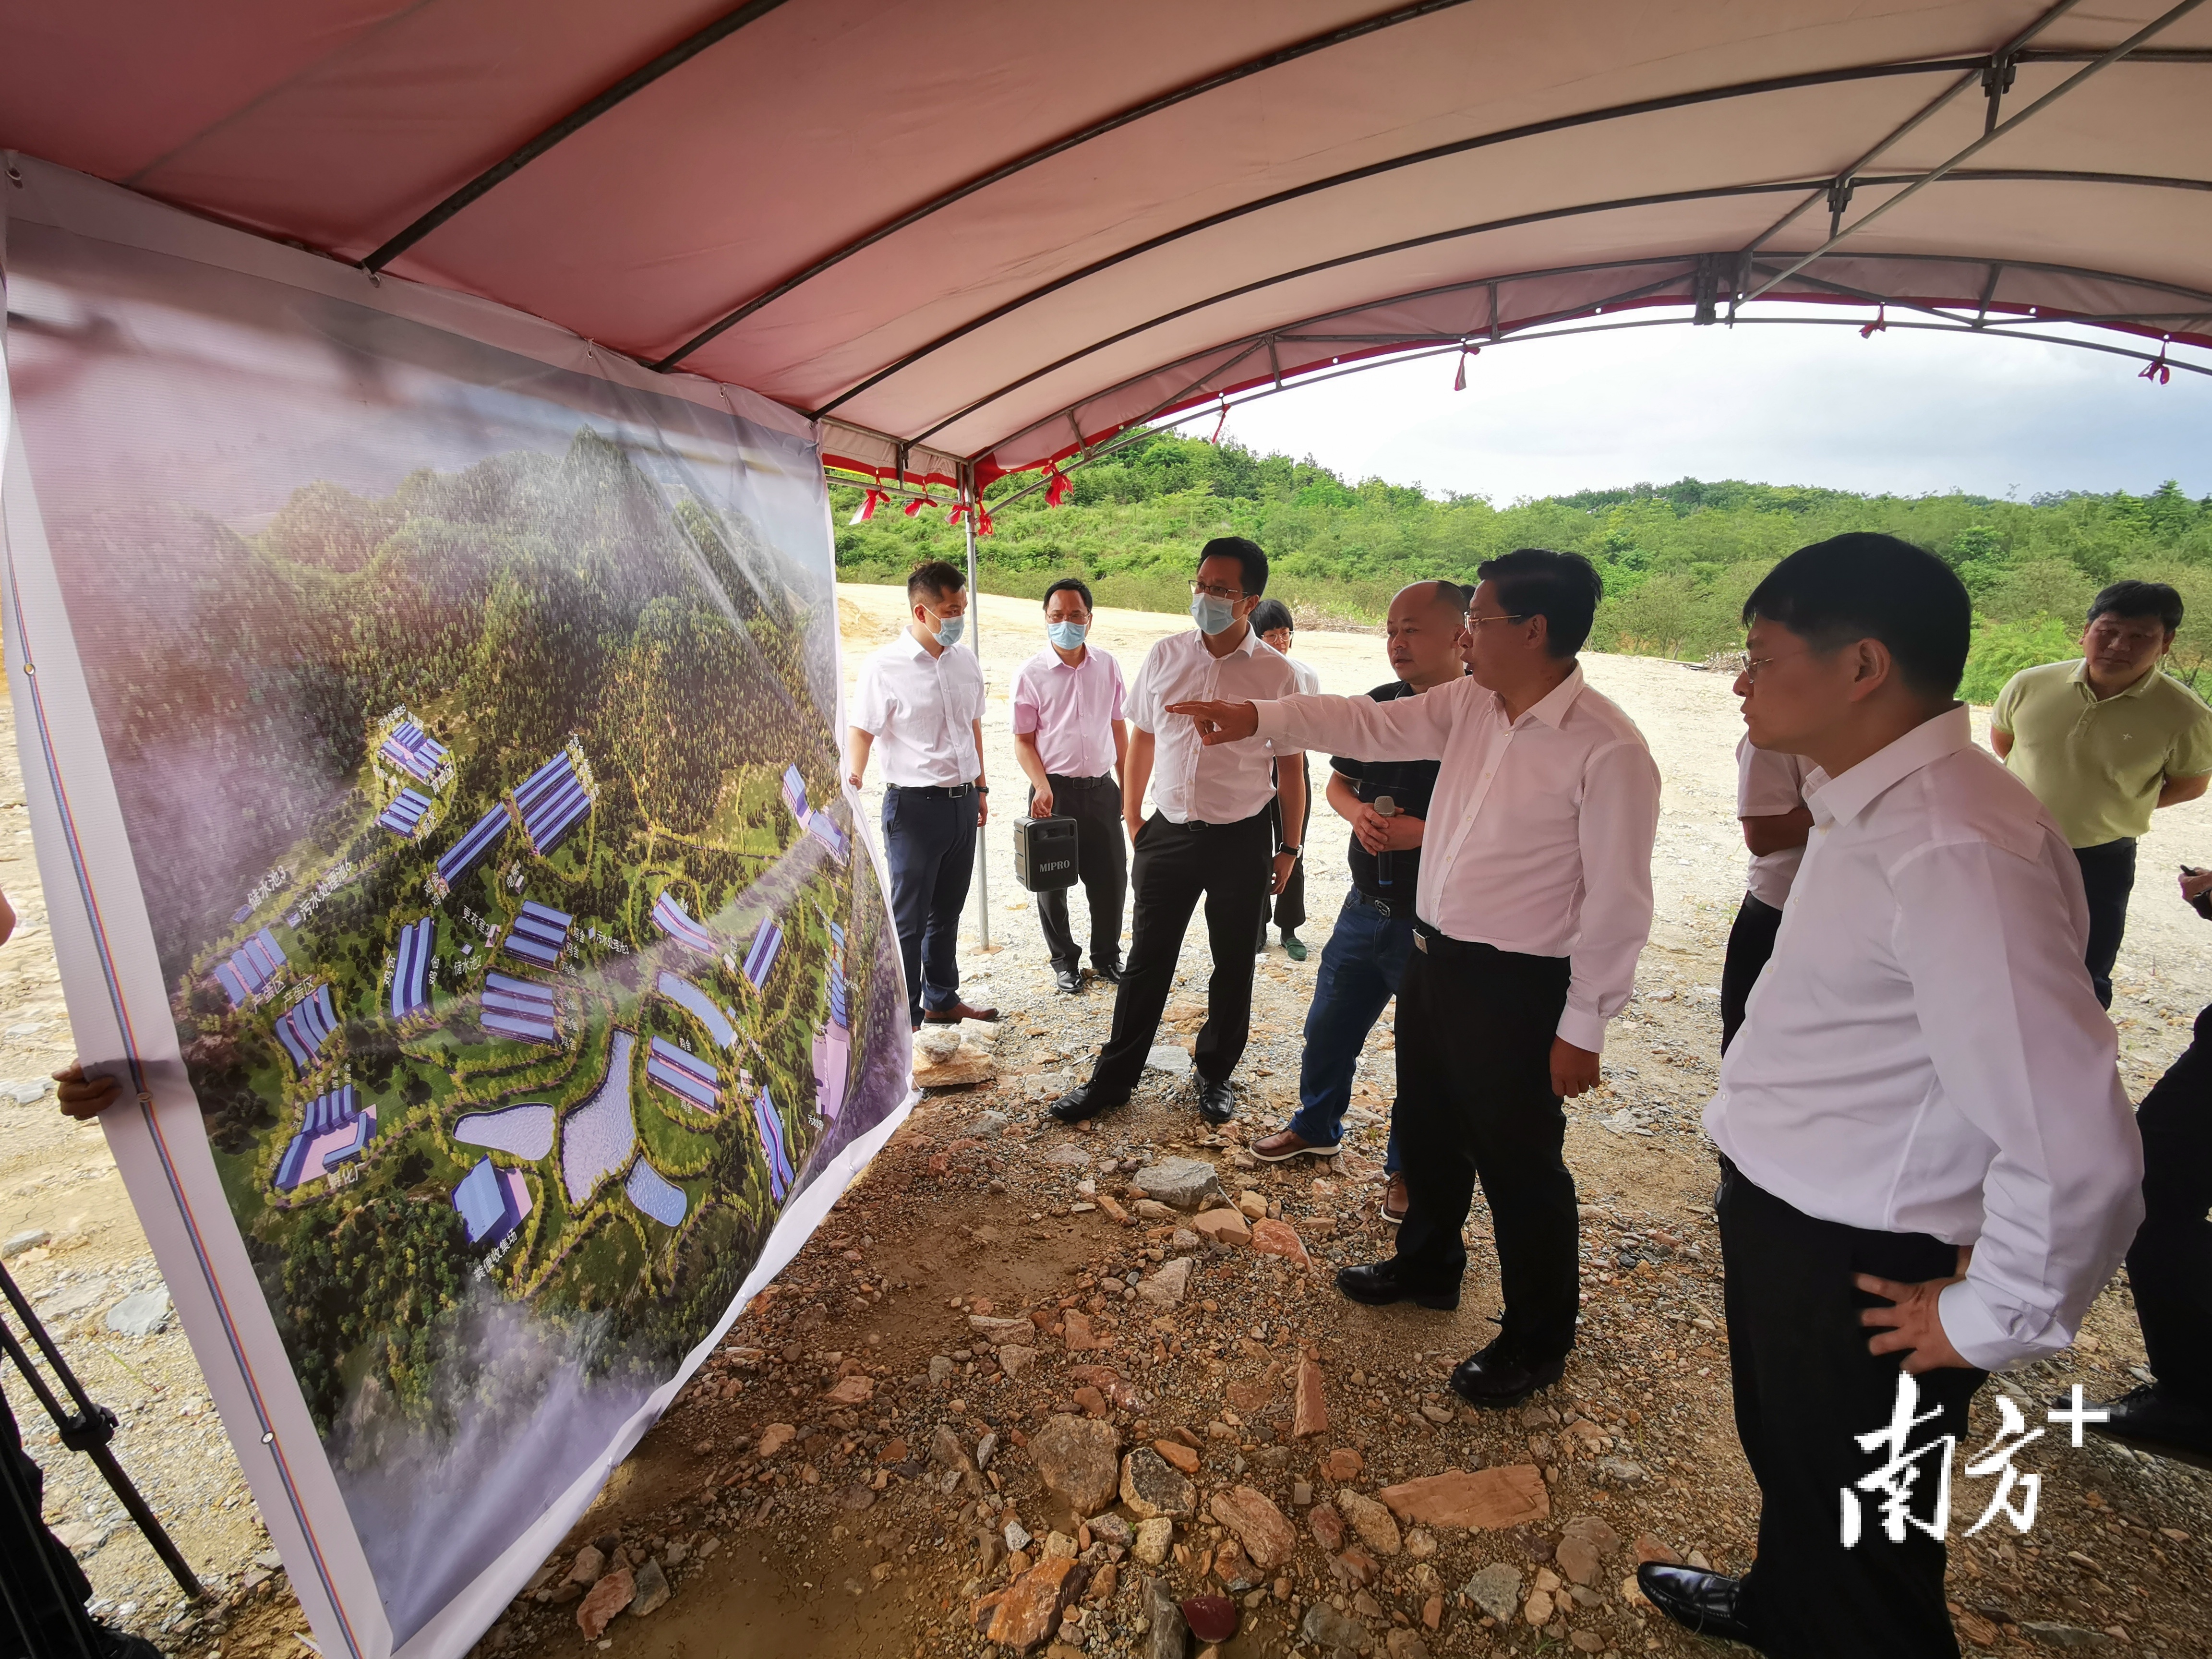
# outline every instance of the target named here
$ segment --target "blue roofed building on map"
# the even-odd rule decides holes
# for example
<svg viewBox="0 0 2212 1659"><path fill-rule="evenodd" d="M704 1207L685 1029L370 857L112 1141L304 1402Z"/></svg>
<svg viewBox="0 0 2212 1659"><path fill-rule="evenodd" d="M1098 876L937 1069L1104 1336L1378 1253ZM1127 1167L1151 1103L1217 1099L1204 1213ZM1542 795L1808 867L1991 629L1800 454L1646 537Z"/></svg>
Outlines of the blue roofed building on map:
<svg viewBox="0 0 2212 1659"><path fill-rule="evenodd" d="M525 834L533 851L541 857L549 855L590 807L590 798L576 772L574 755L564 748L513 792L515 804L521 815Z"/></svg>
<svg viewBox="0 0 2212 1659"><path fill-rule="evenodd" d="M525 902L501 947L507 954L547 967L557 966L574 920L571 915L533 902Z"/></svg>
<svg viewBox="0 0 2212 1659"><path fill-rule="evenodd" d="M795 1182L795 1173L785 1145L783 1126L768 1091L763 1088L754 1100L752 1109L756 1128L761 1138L764 1157L769 1168L772 1199L780 1203Z"/></svg>
<svg viewBox="0 0 2212 1659"><path fill-rule="evenodd" d="M665 1038L655 1036L652 1041L647 1064L647 1078L691 1106L712 1115L718 1108L720 1097L715 1066Z"/></svg>
<svg viewBox="0 0 2212 1659"><path fill-rule="evenodd" d="M419 781L428 782L437 775L447 757L447 750L411 720L404 720L387 735L378 749L379 757Z"/></svg>
<svg viewBox="0 0 2212 1659"><path fill-rule="evenodd" d="M705 1027L719 1046L727 1049L737 1042L738 1033L726 1014L702 988L663 969L656 981L658 992L687 1011Z"/></svg>
<svg viewBox="0 0 2212 1659"><path fill-rule="evenodd" d="M835 922L828 924L834 947L828 972L829 1018L813 1037L811 1059L816 1079L816 1107L818 1115L833 1121L840 1114L846 1093L852 1043L849 1012L849 990L844 971L845 932Z"/></svg>
<svg viewBox="0 0 2212 1659"><path fill-rule="evenodd" d="M559 1042L555 995L552 988L493 970L488 974L481 996L480 1024L497 1036L550 1045Z"/></svg>
<svg viewBox="0 0 2212 1659"><path fill-rule="evenodd" d="M823 843L841 864L848 858L849 844L846 833L833 819L827 811L817 811L807 821L807 832Z"/></svg>
<svg viewBox="0 0 2212 1659"><path fill-rule="evenodd" d="M264 990L287 961L285 953L265 927L247 939L242 946L213 970L234 1007L242 1006Z"/></svg>
<svg viewBox="0 0 2212 1659"><path fill-rule="evenodd" d="M655 900L652 912L653 920L665 934L677 942L703 955L714 956L718 953L712 936L686 912L682 905L670 892L664 890Z"/></svg>
<svg viewBox="0 0 2212 1659"><path fill-rule="evenodd" d="M434 943L434 925L433 918L426 917L401 927L389 1006L392 1018L400 1020L429 1007L428 978Z"/></svg>
<svg viewBox="0 0 2212 1659"><path fill-rule="evenodd" d="M375 1135L377 1122L375 1108L361 1103L352 1085L319 1096L304 1109L302 1127L288 1144L279 1159L273 1183L279 1191L291 1193L304 1181L328 1174L362 1157Z"/></svg>
<svg viewBox="0 0 2212 1659"><path fill-rule="evenodd" d="M787 765L782 775L781 793L786 805L800 824L804 825L809 821L810 812L805 782L795 766Z"/></svg>
<svg viewBox="0 0 2212 1659"><path fill-rule="evenodd" d="M299 1073L304 1074L313 1069L318 1054L337 1026L328 983L318 986L313 994L278 1016L274 1029Z"/></svg>
<svg viewBox="0 0 2212 1659"><path fill-rule="evenodd" d="M504 805L493 807L440 858L435 867L436 881L448 890L479 864L496 848L513 823Z"/></svg>
<svg viewBox="0 0 2212 1659"><path fill-rule="evenodd" d="M413 839L418 833L432 804L428 798L410 787L404 788L376 821L380 826L404 839Z"/></svg>
<svg viewBox="0 0 2212 1659"><path fill-rule="evenodd" d="M520 1171L501 1170L487 1157L481 1158L453 1190L451 1201L463 1222L471 1245L496 1245L507 1238L533 1207L527 1188Z"/></svg>
<svg viewBox="0 0 2212 1659"><path fill-rule="evenodd" d="M757 990L765 984L781 947L784 933L773 921L763 923L749 947L743 969L745 976Z"/></svg>

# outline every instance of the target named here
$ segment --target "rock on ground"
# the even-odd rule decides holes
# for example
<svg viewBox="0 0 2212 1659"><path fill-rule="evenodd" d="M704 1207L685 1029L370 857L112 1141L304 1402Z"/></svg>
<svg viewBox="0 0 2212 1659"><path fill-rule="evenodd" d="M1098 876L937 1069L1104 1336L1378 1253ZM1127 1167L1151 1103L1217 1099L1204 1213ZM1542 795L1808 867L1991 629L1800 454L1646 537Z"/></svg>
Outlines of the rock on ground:
<svg viewBox="0 0 2212 1659"><path fill-rule="evenodd" d="M1194 1511L1197 1499L1196 1487L1182 1474L1170 1466L1158 1452L1148 1447L1135 1449L1121 1461L1120 1495L1133 1512L1147 1522L1156 1518L1188 1516Z"/></svg>
<svg viewBox="0 0 2212 1659"><path fill-rule="evenodd" d="M1211 1515L1237 1538L1253 1563L1264 1569L1273 1569L1290 1559L1297 1550L1297 1534L1275 1504L1258 1490L1248 1486L1239 1486L1215 1494L1210 1504Z"/></svg>
<svg viewBox="0 0 2212 1659"><path fill-rule="evenodd" d="M1185 1158L1168 1158L1139 1169L1132 1178L1133 1185L1149 1198L1179 1210L1194 1210L1206 1197L1223 1195L1218 1175L1212 1164Z"/></svg>
<svg viewBox="0 0 2212 1659"><path fill-rule="evenodd" d="M1030 1441L1028 1449L1033 1464L1048 1487L1065 1498L1080 1516L1088 1517L1112 1504L1117 1486L1118 1435L1111 1423L1066 1414L1054 1415Z"/></svg>
<svg viewBox="0 0 2212 1659"><path fill-rule="evenodd" d="M1382 1489L1378 1496L1401 1519L1437 1526L1468 1528L1506 1529L1549 1516L1549 1498L1540 1471L1532 1465L1516 1465L1473 1471L1453 1469Z"/></svg>
<svg viewBox="0 0 2212 1659"><path fill-rule="evenodd" d="M1503 1562L1487 1565L1474 1574L1462 1588L1462 1593L1502 1624L1510 1623L1520 1612L1522 1575L1518 1569Z"/></svg>

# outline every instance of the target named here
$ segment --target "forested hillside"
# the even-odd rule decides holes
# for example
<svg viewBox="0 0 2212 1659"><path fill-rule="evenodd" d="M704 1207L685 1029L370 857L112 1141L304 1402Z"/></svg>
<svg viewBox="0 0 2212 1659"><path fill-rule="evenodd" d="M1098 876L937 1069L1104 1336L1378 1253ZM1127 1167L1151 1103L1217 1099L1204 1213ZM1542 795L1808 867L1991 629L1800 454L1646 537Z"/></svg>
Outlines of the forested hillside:
<svg viewBox="0 0 2212 1659"><path fill-rule="evenodd" d="M994 504L1034 480L1006 479L992 489L994 532L980 544L981 584L988 592L1033 596L1063 573L1085 575L1103 604L1180 611L1196 548L1215 534L1249 535L1269 551L1276 573L1269 590L1311 618L1376 623L1397 586L1424 576L1469 579L1482 559L1522 545L1582 551L1600 566L1607 591L1593 643L1602 649L1698 658L1740 641L1742 599L1773 562L1797 546L1849 530L1887 531L1929 548L1956 567L1975 599L1978 629L1966 692L1985 702L2018 666L2069 655L2088 599L2100 585L2123 575L2170 581L2183 592L2192 619L2182 629L2175 669L2193 681L2212 642L2212 501L2192 501L2169 481L2145 495L2050 493L2021 502L1959 494L1911 498L1726 482L1644 484L1498 506L1482 497L1438 498L1372 479L1353 485L1315 462L1158 434L1073 474L1069 504L1048 509L1040 493L1007 508ZM860 492L834 489L841 579L895 582L921 557L962 557L963 533L933 511L906 518L893 503L864 526L847 526Z"/></svg>

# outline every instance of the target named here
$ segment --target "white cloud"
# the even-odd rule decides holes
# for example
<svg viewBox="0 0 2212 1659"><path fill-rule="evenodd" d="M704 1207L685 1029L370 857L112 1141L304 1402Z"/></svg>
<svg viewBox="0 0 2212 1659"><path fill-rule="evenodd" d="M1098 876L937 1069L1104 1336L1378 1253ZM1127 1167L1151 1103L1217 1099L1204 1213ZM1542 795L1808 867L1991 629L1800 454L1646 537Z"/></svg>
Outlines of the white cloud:
<svg viewBox="0 0 2212 1659"><path fill-rule="evenodd" d="M1997 496L2068 489L2146 491L2172 477L2192 495L2212 495L2212 378L2178 372L2164 386L2139 379L2136 361L2052 345L1891 329L1863 340L1854 327L1759 325L1729 328L1658 327L1493 346L1468 363L1468 389L1454 392L1452 356L1380 368L1256 401L1232 412L1227 431L1254 448L1315 457L1345 475L1490 495L1498 501L1692 477L1909 494L1958 489ZM1182 428L1203 434L1211 419Z"/></svg>

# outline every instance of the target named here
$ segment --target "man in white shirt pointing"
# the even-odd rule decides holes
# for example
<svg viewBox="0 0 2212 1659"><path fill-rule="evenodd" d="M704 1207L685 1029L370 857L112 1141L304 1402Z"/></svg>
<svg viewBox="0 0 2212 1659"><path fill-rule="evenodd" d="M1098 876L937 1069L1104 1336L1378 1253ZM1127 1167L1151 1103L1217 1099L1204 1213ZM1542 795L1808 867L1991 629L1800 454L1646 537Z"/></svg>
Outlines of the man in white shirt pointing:
<svg viewBox="0 0 2212 1659"><path fill-rule="evenodd" d="M1723 1157L1720 1212L1736 1425L1764 1500L1755 1565L1741 1579L1649 1563L1638 1571L1644 1593L1678 1623L1778 1656L1954 1656L1933 1462L1911 1489L1912 1518L1897 1540L1878 1518L1843 1542L1863 1480L1880 1468L1904 1370L1919 1395L1911 1444L1932 1453L1948 1435L1966 1453L1967 1403L1989 1371L2063 1348L2124 1253L2142 1212L2141 1142L2116 1070L2116 1039L2083 965L2088 919L2081 873L2067 840L2027 788L1972 741L1967 708L1954 699L1970 644L1971 603L1959 579L1935 556L1887 536L1853 533L1798 550L1775 568L1746 604L1749 660L1735 687L1754 745L1804 757L1813 829L1771 957L1754 987L1704 1121Z"/></svg>
<svg viewBox="0 0 2212 1659"><path fill-rule="evenodd" d="M1579 556L1524 549L1483 563L1468 615L1470 675L1414 696L1377 704L1368 698L1302 696L1269 702L1187 702L1168 710L1194 716L1208 744L1250 737L1385 761L1438 759L1415 898L1415 948L1398 990L1396 1129L1409 1199L1395 1259L1340 1273L1338 1286L1355 1301L1455 1308L1467 1257L1462 1235L1478 1179L1490 1206L1504 1304L1499 1338L1455 1370L1450 1386L1470 1402L1502 1408L1558 1380L1574 1341L1578 1305L1577 1211L1574 1182L1563 1160L1563 1100L1596 1085L1605 1024L1626 1002L1653 913L1650 861L1659 810L1660 776L1639 732L1614 704L1585 684L1577 659L1602 589L1596 571Z"/></svg>

